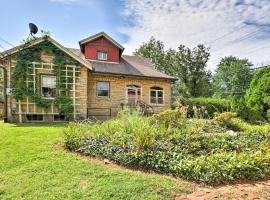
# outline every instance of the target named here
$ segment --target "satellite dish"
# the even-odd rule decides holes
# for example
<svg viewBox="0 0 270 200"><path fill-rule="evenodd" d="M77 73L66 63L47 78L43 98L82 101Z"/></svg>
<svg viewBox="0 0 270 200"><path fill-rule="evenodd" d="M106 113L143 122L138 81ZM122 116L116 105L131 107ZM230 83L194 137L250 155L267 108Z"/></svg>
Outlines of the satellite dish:
<svg viewBox="0 0 270 200"><path fill-rule="evenodd" d="M38 31L38 29L36 25L32 23L29 23L30 34L33 36L34 33L35 35Z"/></svg>

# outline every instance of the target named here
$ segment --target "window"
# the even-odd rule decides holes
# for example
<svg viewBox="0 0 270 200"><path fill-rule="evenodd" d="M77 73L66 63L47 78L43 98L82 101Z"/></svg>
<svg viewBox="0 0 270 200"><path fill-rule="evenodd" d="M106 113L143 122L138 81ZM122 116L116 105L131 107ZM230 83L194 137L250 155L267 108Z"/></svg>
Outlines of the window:
<svg viewBox="0 0 270 200"><path fill-rule="evenodd" d="M29 115L26 115L27 120L30 121L43 121L43 115L31 114L27 114Z"/></svg>
<svg viewBox="0 0 270 200"><path fill-rule="evenodd" d="M56 95L56 78L55 76L43 75L41 77L41 96L48 98L54 98Z"/></svg>
<svg viewBox="0 0 270 200"><path fill-rule="evenodd" d="M100 97L109 97L109 94L110 86L109 82L105 82L99 81L97 83L97 96Z"/></svg>
<svg viewBox="0 0 270 200"><path fill-rule="evenodd" d="M135 85L128 85L127 88L127 100L129 104L136 104L138 100L141 100L141 88L139 86Z"/></svg>
<svg viewBox="0 0 270 200"><path fill-rule="evenodd" d="M150 103L155 104L163 104L163 89L159 87L151 87L150 90Z"/></svg>
<svg viewBox="0 0 270 200"><path fill-rule="evenodd" d="M103 51L98 51L97 54L97 60L107 60L108 58L108 53Z"/></svg>
<svg viewBox="0 0 270 200"><path fill-rule="evenodd" d="M54 121L66 121L66 119L64 115L54 115Z"/></svg>

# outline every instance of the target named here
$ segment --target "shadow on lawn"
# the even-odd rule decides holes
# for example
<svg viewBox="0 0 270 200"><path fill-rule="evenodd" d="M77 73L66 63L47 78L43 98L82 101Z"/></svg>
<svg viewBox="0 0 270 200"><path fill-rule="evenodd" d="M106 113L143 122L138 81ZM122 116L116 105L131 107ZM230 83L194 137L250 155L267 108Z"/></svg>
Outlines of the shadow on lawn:
<svg viewBox="0 0 270 200"><path fill-rule="evenodd" d="M69 124L67 123L58 122L56 123L20 123L22 124L18 123L5 123L1 121L0 124L5 124L11 127L17 127L15 128L24 127L64 127Z"/></svg>

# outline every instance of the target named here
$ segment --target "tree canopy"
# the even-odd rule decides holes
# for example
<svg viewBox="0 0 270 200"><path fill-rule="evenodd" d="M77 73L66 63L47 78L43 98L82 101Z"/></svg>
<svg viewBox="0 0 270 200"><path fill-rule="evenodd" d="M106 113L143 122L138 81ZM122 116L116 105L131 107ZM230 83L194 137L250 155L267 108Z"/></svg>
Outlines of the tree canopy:
<svg viewBox="0 0 270 200"><path fill-rule="evenodd" d="M230 57L223 57L217 67L216 73L213 77L213 85L214 91L217 96L224 97L241 97L245 96L245 93L249 86L252 78L252 72L250 68L253 65L246 59L240 59L233 56L228 56Z"/></svg>
<svg viewBox="0 0 270 200"><path fill-rule="evenodd" d="M156 69L169 75L177 77L178 81L174 85L174 90L178 95L185 96L199 97L200 96L209 96L211 93L211 86L210 81L211 77L211 73L206 70L207 62L210 56L209 49L203 45L199 45L192 49L189 48L183 45L180 45L177 50L171 49L166 50L163 42L155 39L153 36L147 43L143 43L139 48L135 50L134 55L138 56L142 56L150 59L155 65Z"/></svg>

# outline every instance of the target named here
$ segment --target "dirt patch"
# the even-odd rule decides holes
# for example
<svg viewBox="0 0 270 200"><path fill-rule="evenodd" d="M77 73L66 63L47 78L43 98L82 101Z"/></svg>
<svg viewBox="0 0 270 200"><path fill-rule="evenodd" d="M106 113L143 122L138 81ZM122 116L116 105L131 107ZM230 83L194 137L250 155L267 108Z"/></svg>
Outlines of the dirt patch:
<svg viewBox="0 0 270 200"><path fill-rule="evenodd" d="M235 184L216 187L195 187L195 191L191 194L178 196L174 199L177 200L205 200L218 199L223 200L227 199L242 200L256 200L254 199L261 200L270 200L270 180L265 180L267 181L261 181L249 183L241 183Z"/></svg>

